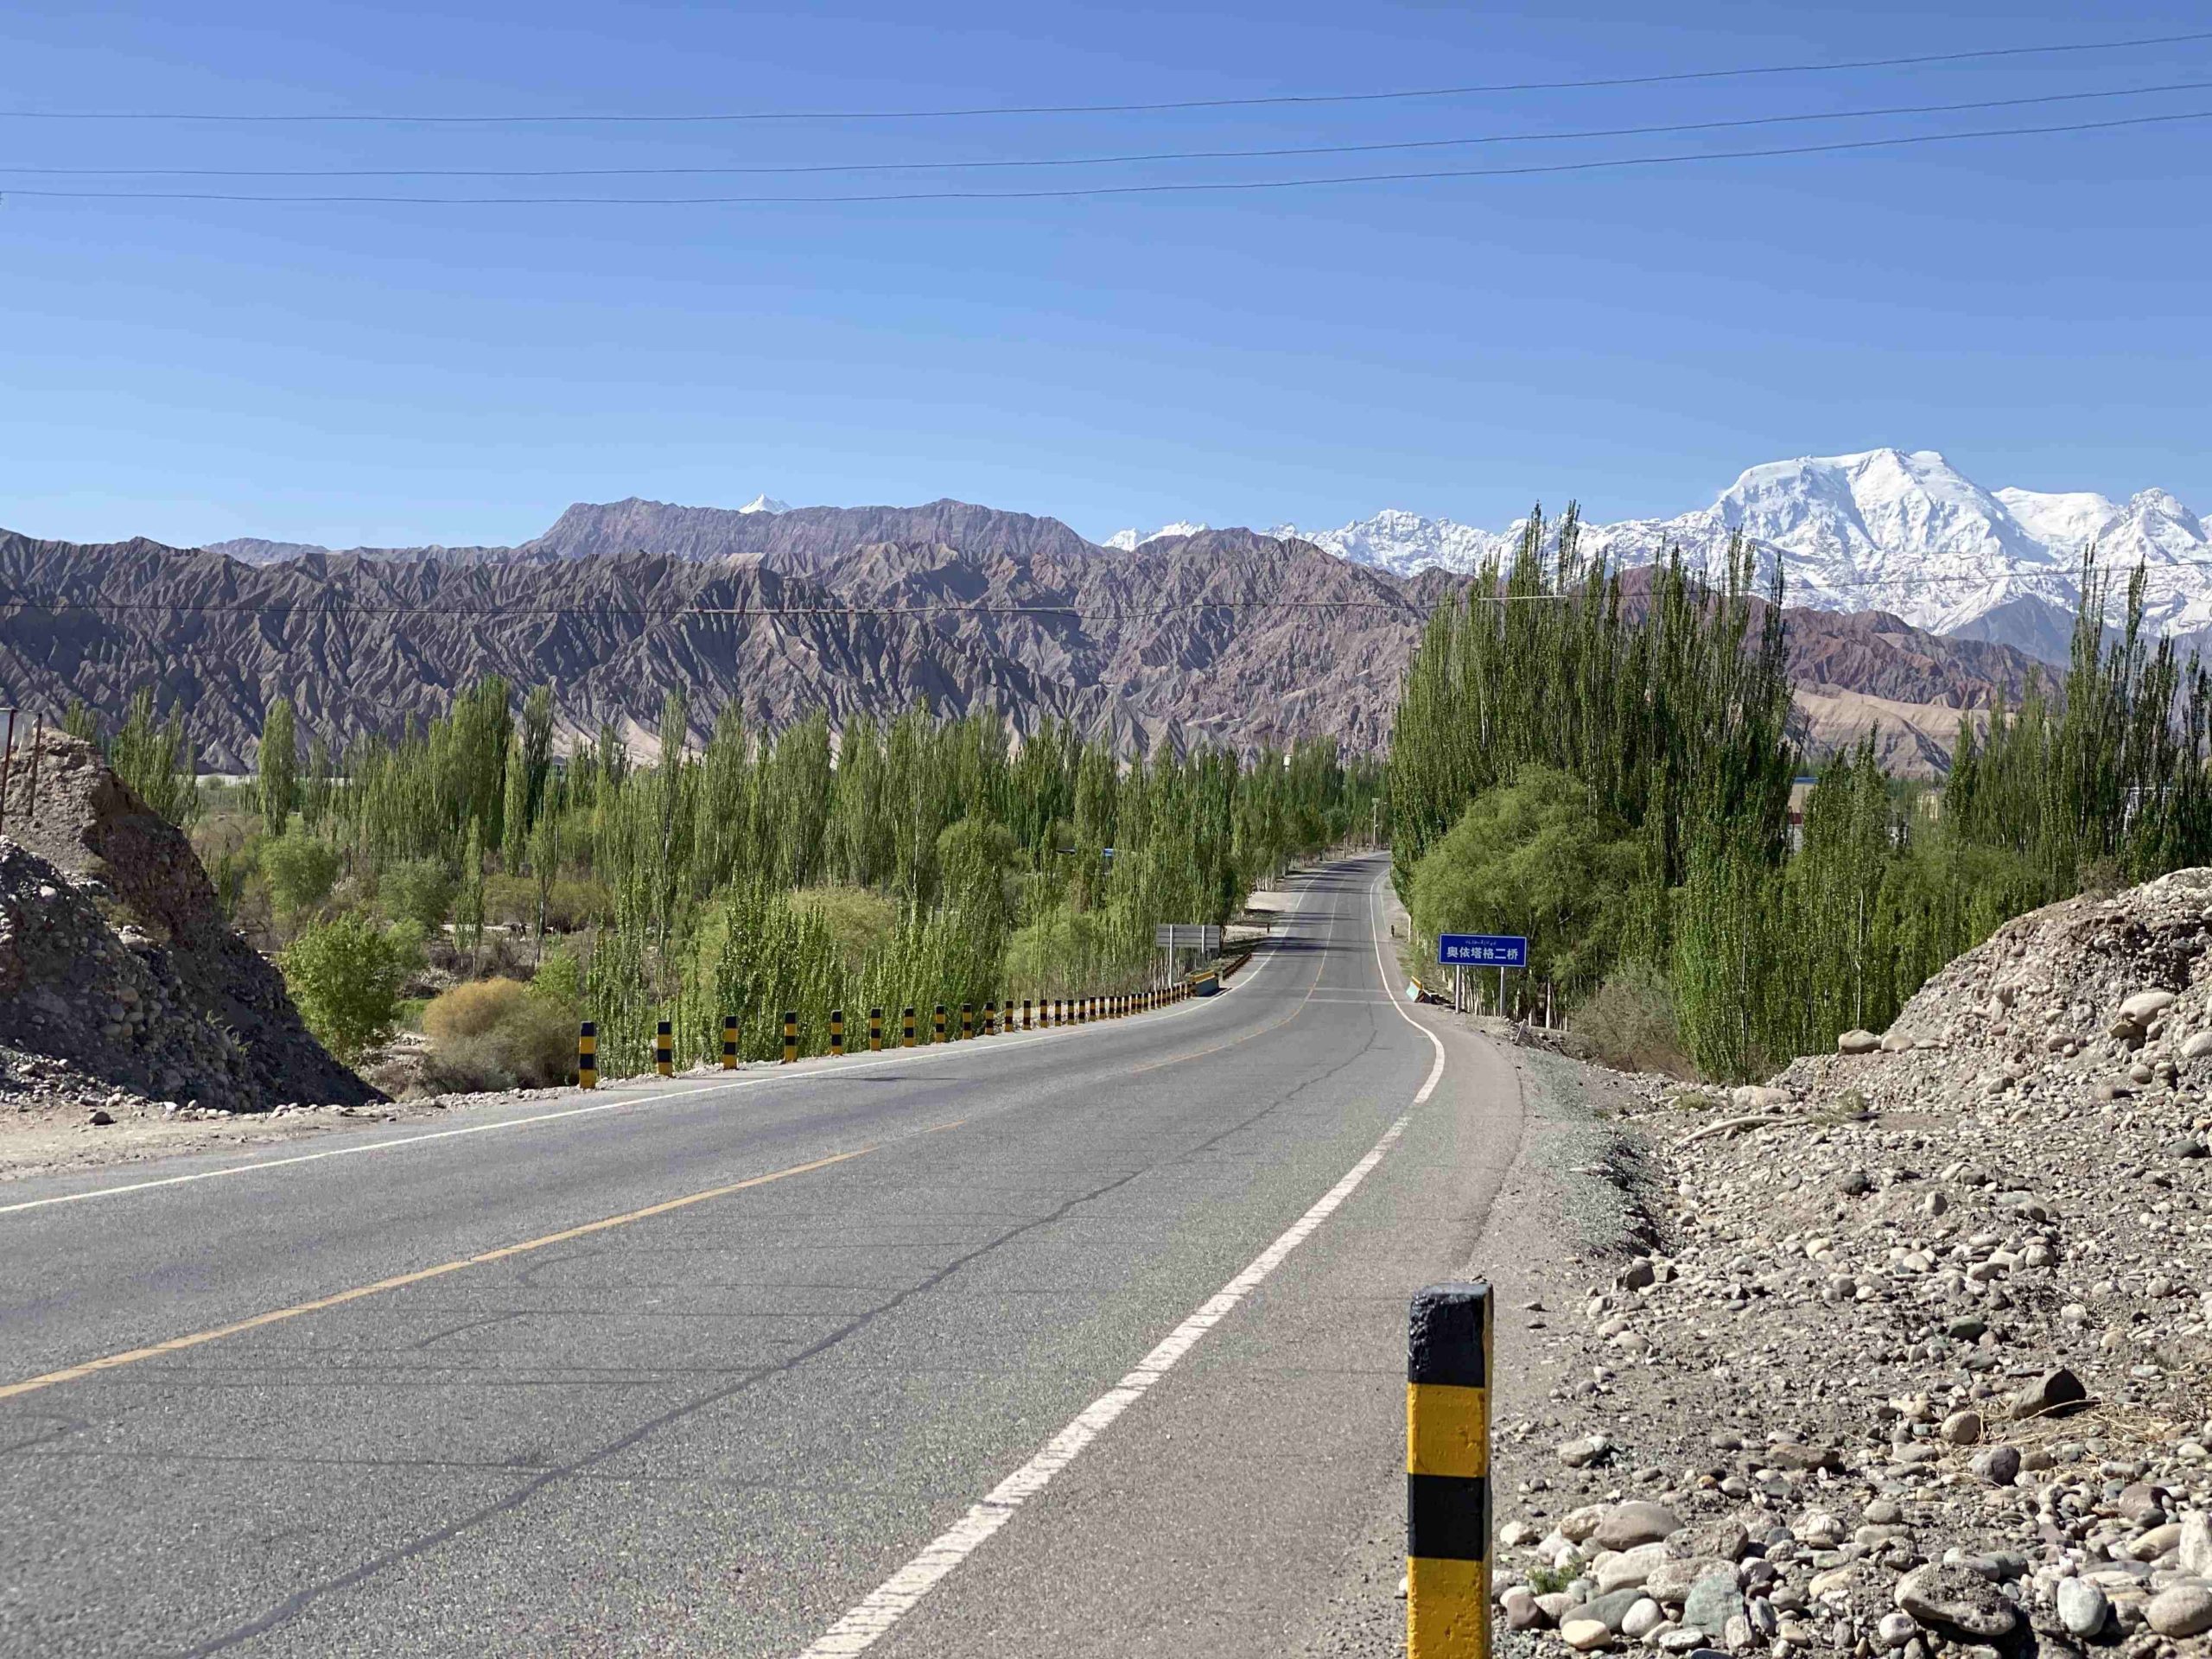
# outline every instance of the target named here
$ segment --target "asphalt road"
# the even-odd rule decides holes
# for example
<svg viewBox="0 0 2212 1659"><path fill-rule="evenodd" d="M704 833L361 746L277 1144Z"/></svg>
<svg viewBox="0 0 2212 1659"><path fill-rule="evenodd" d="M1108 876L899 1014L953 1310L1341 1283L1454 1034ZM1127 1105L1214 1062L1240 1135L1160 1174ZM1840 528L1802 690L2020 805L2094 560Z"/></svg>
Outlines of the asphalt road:
<svg viewBox="0 0 2212 1659"><path fill-rule="evenodd" d="M1402 1481L1405 1299L1417 1285L1463 1269L1520 1135L1513 1068L1478 1041L1393 997L1379 950L1381 860L1311 872L1292 924L1224 996L1099 1026L712 1079L643 1080L469 1116L458 1131L387 1127L241 1157L197 1158L0 1189L0 1655L1279 1655L1319 1639L1357 1539Z"/></svg>

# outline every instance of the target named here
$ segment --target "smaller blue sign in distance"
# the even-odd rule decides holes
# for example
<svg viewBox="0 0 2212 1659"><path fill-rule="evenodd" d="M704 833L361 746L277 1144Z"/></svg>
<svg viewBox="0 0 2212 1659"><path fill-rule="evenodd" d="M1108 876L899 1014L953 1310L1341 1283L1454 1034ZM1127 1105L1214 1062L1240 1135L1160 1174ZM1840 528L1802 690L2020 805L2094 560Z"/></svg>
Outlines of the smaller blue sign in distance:
<svg viewBox="0 0 2212 1659"><path fill-rule="evenodd" d="M1528 942L1525 937L1446 933L1439 937L1439 959L1440 964L1526 969L1528 962Z"/></svg>

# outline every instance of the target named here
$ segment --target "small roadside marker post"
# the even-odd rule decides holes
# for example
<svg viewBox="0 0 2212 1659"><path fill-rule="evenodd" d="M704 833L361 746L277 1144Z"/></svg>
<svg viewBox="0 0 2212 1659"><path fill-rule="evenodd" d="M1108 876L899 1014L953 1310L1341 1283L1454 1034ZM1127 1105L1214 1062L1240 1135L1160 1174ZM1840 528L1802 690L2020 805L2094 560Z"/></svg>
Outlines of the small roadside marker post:
<svg viewBox="0 0 2212 1659"><path fill-rule="evenodd" d="M737 1063L739 1020L734 1016L725 1016L722 1024L721 1044L721 1069L734 1070Z"/></svg>
<svg viewBox="0 0 2212 1659"><path fill-rule="evenodd" d="M672 1075L672 1033L671 1021L664 1020L658 1022L655 1041L655 1069L658 1075L666 1077Z"/></svg>
<svg viewBox="0 0 2212 1659"><path fill-rule="evenodd" d="M934 1007L932 1020L932 1042L941 1044L946 1040L947 1011L945 1005L938 1004Z"/></svg>
<svg viewBox="0 0 2212 1659"><path fill-rule="evenodd" d="M1484 1282L1452 1282L1423 1287L1412 1299L1409 1320L1407 1411L1408 1432L1407 1659L1490 1659L1490 1377L1492 1372L1492 1291Z"/></svg>
<svg viewBox="0 0 2212 1659"><path fill-rule="evenodd" d="M882 1034L883 1012L880 1007L870 1008L868 1017L868 1045L871 1052L880 1052L883 1046Z"/></svg>
<svg viewBox="0 0 2212 1659"><path fill-rule="evenodd" d="M592 1090L597 1087L598 1071L596 1058L596 1033L595 1021L581 1022L577 1049L579 1087Z"/></svg>
<svg viewBox="0 0 2212 1659"><path fill-rule="evenodd" d="M971 1039L975 1034L975 1014L972 1003L964 1002L961 1005L959 1036L962 1040Z"/></svg>
<svg viewBox="0 0 2212 1659"><path fill-rule="evenodd" d="M783 1016L783 1027L782 1064L794 1064L798 1057L798 1016L796 1011L785 1011Z"/></svg>
<svg viewBox="0 0 2212 1659"><path fill-rule="evenodd" d="M842 1057L844 1052L843 1018L842 1010L832 1009L830 1015L830 1052L832 1057Z"/></svg>
<svg viewBox="0 0 2212 1659"><path fill-rule="evenodd" d="M912 1006L904 1007L902 1018L902 1046L910 1048L916 1046L916 1010Z"/></svg>
<svg viewBox="0 0 2212 1659"><path fill-rule="evenodd" d="M1032 999L1024 999L1022 1003L1021 1020L1021 1028L1025 1033L1032 1030Z"/></svg>
<svg viewBox="0 0 2212 1659"><path fill-rule="evenodd" d="M982 1034L988 1037L996 1034L997 1022L997 1006L995 1001L987 1001L983 1013Z"/></svg>

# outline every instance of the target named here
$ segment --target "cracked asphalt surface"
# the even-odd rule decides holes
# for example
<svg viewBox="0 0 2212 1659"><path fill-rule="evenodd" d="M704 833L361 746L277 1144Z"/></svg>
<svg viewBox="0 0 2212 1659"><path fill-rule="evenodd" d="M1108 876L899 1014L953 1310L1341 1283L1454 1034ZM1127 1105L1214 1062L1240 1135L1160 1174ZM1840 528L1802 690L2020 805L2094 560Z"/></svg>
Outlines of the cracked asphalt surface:
<svg viewBox="0 0 2212 1659"><path fill-rule="evenodd" d="M1090 1027L803 1065L738 1081L647 1079L499 1109L461 1135L399 1126L320 1138L308 1156L200 1157L9 1185L0 1212L0 1655L797 1655L1020 1465L1333 1187L1412 1104L1436 1051L1392 1002L1377 947L1384 861L1368 858L1306 873L1300 910L1224 996ZM1361 1186L1150 1391L868 1650L887 1656L1281 1654L1312 1649L1374 1583L1374 1516L1402 1482L1404 1306L1415 1287L1464 1270L1522 1136L1515 1069L1478 1037L1414 1009L1447 1048L1442 1082ZM207 1338L75 1375L73 1368L207 1332Z"/></svg>

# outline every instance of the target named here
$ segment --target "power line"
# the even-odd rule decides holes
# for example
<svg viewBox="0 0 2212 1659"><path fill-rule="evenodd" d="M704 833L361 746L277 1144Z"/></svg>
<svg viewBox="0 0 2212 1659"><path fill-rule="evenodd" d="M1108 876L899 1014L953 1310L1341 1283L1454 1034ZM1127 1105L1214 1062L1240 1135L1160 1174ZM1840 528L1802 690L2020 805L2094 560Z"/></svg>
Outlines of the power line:
<svg viewBox="0 0 2212 1659"><path fill-rule="evenodd" d="M0 198L129 201L177 201L277 205L629 207L861 205L951 200L988 202L1204 193L1233 193L1384 183L1539 175L1881 149L1992 138L2090 132L2212 119L2212 109L2077 123L1993 128L1742 149L1615 157L1508 167L1321 175L1270 180L1169 181L1000 191L950 190L835 194L747 196L423 195L350 194L277 194L200 191L85 191L38 188L0 190Z"/></svg>
<svg viewBox="0 0 2212 1659"><path fill-rule="evenodd" d="M1265 159L1427 150L1477 146L1670 135L1787 124L1948 113L2157 95L2212 88L2212 80L2193 80L2137 87L2072 92L1999 99L1548 132L1495 134L1333 145L1156 151L1061 157L752 165L516 168L320 168L36 166L0 165L0 174L24 176L93 176L254 178L563 178L766 175L1052 168L1197 161Z"/></svg>
<svg viewBox="0 0 2212 1659"><path fill-rule="evenodd" d="M1626 87L1755 77L1832 73L2121 50L2212 41L2212 29L2163 35L1816 62L1795 62L1596 78L1491 83L1363 92L1295 93L1125 103L998 105L861 110L767 110L659 113L535 113L426 114L390 112L294 112L0 110L0 119L266 124L666 124L776 121L848 121L1149 113L1197 110L1377 103L1497 94Z"/></svg>

